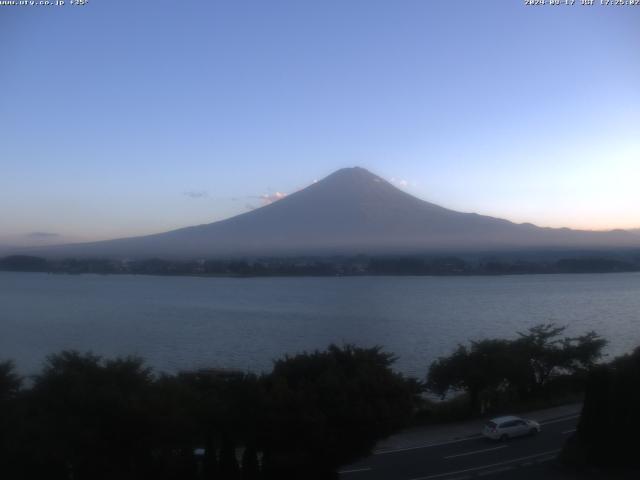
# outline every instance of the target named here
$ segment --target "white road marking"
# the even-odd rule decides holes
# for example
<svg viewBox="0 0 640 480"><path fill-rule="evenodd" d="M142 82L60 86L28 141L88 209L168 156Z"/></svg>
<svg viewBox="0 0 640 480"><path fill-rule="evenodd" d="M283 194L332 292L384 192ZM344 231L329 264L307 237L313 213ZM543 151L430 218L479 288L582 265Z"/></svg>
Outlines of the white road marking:
<svg viewBox="0 0 640 480"><path fill-rule="evenodd" d="M536 459L535 462L536 463L541 464L539 463L543 463L554 460L557 457L554 455L552 456L550 456Z"/></svg>
<svg viewBox="0 0 640 480"><path fill-rule="evenodd" d="M478 440L482 436L479 434L471 437L437 443L418 445L418 446L402 448L390 450L385 450L374 452L373 455L380 455L399 452L414 450L433 447L446 445L468 441L474 440Z"/></svg>
<svg viewBox="0 0 640 480"><path fill-rule="evenodd" d="M487 469L504 465L547 455L556 454L562 450L559 449L522 457L516 458L509 460L492 464L485 465L466 469L427 476L421 477L417 477L409 480L427 480L449 476L458 474Z"/></svg>
<svg viewBox="0 0 640 480"><path fill-rule="evenodd" d="M574 419L580 417L580 414L576 414L571 416L545 422L541 423L541 425L546 425L554 423L562 422Z"/></svg>
<svg viewBox="0 0 640 480"><path fill-rule="evenodd" d="M572 430L567 430L562 432L560 432L564 435L572 433L576 431L576 429L570 429Z"/></svg>
<svg viewBox="0 0 640 480"><path fill-rule="evenodd" d="M507 448L508 445L503 445L497 447L484 449L468 452L458 454L450 455L443 458L448 459L455 458L459 457L471 455L485 452L497 450L504 448Z"/></svg>
<svg viewBox="0 0 640 480"><path fill-rule="evenodd" d="M504 466L506 467L495 468L497 469L488 470L481 472L478 473L478 476L495 475L493 474L500 473L505 471L509 471L515 468L512 466Z"/></svg>
<svg viewBox="0 0 640 480"><path fill-rule="evenodd" d="M361 468L353 469L339 471L338 474L342 474L357 473L361 472L370 471L372 470L371 467L365 467Z"/></svg>

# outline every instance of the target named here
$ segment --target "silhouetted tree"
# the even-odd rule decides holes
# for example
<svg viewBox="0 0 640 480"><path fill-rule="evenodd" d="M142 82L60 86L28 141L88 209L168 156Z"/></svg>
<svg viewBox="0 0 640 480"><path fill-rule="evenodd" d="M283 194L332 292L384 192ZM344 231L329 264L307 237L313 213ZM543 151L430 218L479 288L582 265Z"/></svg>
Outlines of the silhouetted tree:
<svg viewBox="0 0 640 480"><path fill-rule="evenodd" d="M77 480L92 479L128 478L143 468L151 452L147 449L150 439L149 420L145 406L145 398L152 379L149 369L145 368L141 360L136 358L118 359L104 362L97 356L68 351L49 357L40 375L36 376L28 400L31 405L31 420L37 427L37 442L29 447L38 450L41 454L40 462Z"/></svg>
<svg viewBox="0 0 640 480"><path fill-rule="evenodd" d="M205 463L207 475L234 476L238 468L237 460L232 461L230 451L236 444L240 445L254 444L264 423L265 403L263 384L255 375L213 369L179 374L177 378L196 398L194 418L198 426L197 437L205 447ZM216 456L216 446L220 447Z"/></svg>
<svg viewBox="0 0 640 480"><path fill-rule="evenodd" d="M220 451L219 470L219 475L222 480L240 480L240 471L238 461L236 455L235 443L227 436L222 442Z"/></svg>
<svg viewBox="0 0 640 480"><path fill-rule="evenodd" d="M0 362L0 403L14 398L17 394L22 384L22 379L15 371L15 364L11 361Z"/></svg>
<svg viewBox="0 0 640 480"><path fill-rule="evenodd" d="M622 356L608 364L594 368L589 374L583 408L576 434L567 443L562 454L562 459L567 463L579 466L595 466L603 468L632 468L637 470L640 466L637 443L637 433L640 429L640 364L640 346L631 354Z"/></svg>
<svg viewBox="0 0 640 480"><path fill-rule="evenodd" d="M199 401L197 393L177 377L173 375L162 374L154 381L150 387L148 399L145 403L151 423L151 441L150 446L153 453L151 467L153 473L152 478L178 478L192 474L195 469L195 460L192 455L195 449L203 446L200 435L200 427L197 416Z"/></svg>
<svg viewBox="0 0 640 480"><path fill-rule="evenodd" d="M272 373L265 378L269 404L269 425L264 438L264 470L268 478L301 478L314 471L321 477L333 474L336 467L368 452L379 439L404 426L410 418L418 401L421 386L415 381L404 377L390 369L396 357L382 351L381 347L359 348L352 345L341 347L331 345L327 350L301 354L276 361Z"/></svg>
<svg viewBox="0 0 640 480"><path fill-rule="evenodd" d="M16 454L15 449L16 443L22 440L19 435L20 421L17 416L18 408L17 399L22 383L22 378L16 374L13 362L9 361L0 362L0 475L4 472L11 472L16 466Z"/></svg>
<svg viewBox="0 0 640 480"><path fill-rule="evenodd" d="M431 392L439 395L443 398L452 391L462 390L468 393L471 413L478 413L483 409L480 400L482 393L488 390L494 390L504 385L511 371L510 357L511 351L509 342L505 340L485 340L472 342L469 348L460 344L451 356L440 358L432 363L429 369L427 387Z"/></svg>
<svg viewBox="0 0 640 480"><path fill-rule="evenodd" d="M584 377L601 357L606 341L592 331L577 337L560 337L566 328L551 323L534 326L514 340L489 339L480 341L472 341L469 347L460 344L450 356L440 358L431 364L427 377L427 390L444 397L450 392L463 391L468 394L471 414L483 412L481 397L495 397L501 395L508 398L514 396L524 399L540 394L551 380L560 376Z"/></svg>
<svg viewBox="0 0 640 480"><path fill-rule="evenodd" d="M260 470L257 455L257 451L255 446L253 443L249 443L244 450L242 456L241 466L242 480L256 480L260 479Z"/></svg>
<svg viewBox="0 0 640 480"><path fill-rule="evenodd" d="M526 388L521 390L533 395L544 387L554 375L584 373L590 369L602 356L602 351L608 342L592 331L581 336L559 338L567 328L563 326L558 326L553 323L535 325L525 333L519 333L519 338L512 343L512 361L522 368L520 383L526 382Z"/></svg>

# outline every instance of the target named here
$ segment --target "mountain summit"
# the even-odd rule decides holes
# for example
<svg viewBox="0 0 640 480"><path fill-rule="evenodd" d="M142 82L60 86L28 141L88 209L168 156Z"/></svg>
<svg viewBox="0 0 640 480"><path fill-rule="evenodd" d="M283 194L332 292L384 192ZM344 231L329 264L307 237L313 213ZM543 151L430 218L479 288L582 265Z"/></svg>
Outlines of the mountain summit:
<svg viewBox="0 0 640 480"><path fill-rule="evenodd" d="M283 255L361 253L388 253L552 247L610 247L639 245L638 236L623 231L597 232L542 228L529 224L516 224L506 220L476 214L453 211L419 199L397 188L387 181L363 168L354 167L341 169L303 189L267 206L214 223L189 227L153 235L40 249L39 253L50 256L151 257L210 257L252 255Z"/></svg>

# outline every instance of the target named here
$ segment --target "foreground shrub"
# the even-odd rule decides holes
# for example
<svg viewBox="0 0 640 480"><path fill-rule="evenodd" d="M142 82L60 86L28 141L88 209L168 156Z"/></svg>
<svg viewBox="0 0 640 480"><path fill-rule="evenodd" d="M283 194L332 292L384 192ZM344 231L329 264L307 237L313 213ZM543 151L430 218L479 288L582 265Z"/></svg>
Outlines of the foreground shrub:
<svg viewBox="0 0 640 480"><path fill-rule="evenodd" d="M333 478L339 465L367 452L382 437L405 425L411 417L421 387L416 382L392 371L393 357L377 348L367 349L331 346L325 351L287 357L275 363L272 373L261 376L213 369L169 375L154 375L141 359L132 357L109 360L91 354L66 351L49 357L29 388L23 389L11 363L0 363L0 469L3 478L63 480L187 480L191 479L248 480L263 478Z"/></svg>
<svg viewBox="0 0 640 480"><path fill-rule="evenodd" d="M381 439L408 423L419 401L421 386L414 380L406 378L390 369L396 358L378 348L363 349L348 345L341 348L332 344L326 351L309 353L285 358L276 362L273 371L265 380L269 401L269 433L265 439L265 453L268 467L282 477L287 459L295 459L296 464L289 474L298 476L304 473L297 470L309 465L329 471L366 453Z"/></svg>
<svg viewBox="0 0 640 480"><path fill-rule="evenodd" d="M492 339L471 342L469 346L461 345L449 356L440 358L431 364L427 378L427 390L443 397L453 392L464 392L469 398L469 415L481 414L489 407L502 404L508 405L518 401L527 401L546 396L574 392L584 385L587 373L598 361L607 342L593 331L577 337L561 337L566 327L559 327L551 323L534 326L514 340ZM565 385L564 393L558 388Z"/></svg>
<svg viewBox="0 0 640 480"><path fill-rule="evenodd" d="M638 454L637 432L640 430L640 352L640 346L631 354L620 357L609 364L596 369L589 375L583 409L577 431L565 447L562 457L566 463L578 466L617 467L640 468L640 458Z"/></svg>

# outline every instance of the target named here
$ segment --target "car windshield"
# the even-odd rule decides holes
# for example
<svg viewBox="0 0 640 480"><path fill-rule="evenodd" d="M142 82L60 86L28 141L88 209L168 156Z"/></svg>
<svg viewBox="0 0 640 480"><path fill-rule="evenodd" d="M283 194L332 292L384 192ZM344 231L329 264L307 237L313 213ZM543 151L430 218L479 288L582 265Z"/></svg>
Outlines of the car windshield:
<svg viewBox="0 0 640 480"><path fill-rule="evenodd" d="M486 423L486 427L491 428L489 429L494 429L496 428L496 424L494 422L490 421Z"/></svg>

